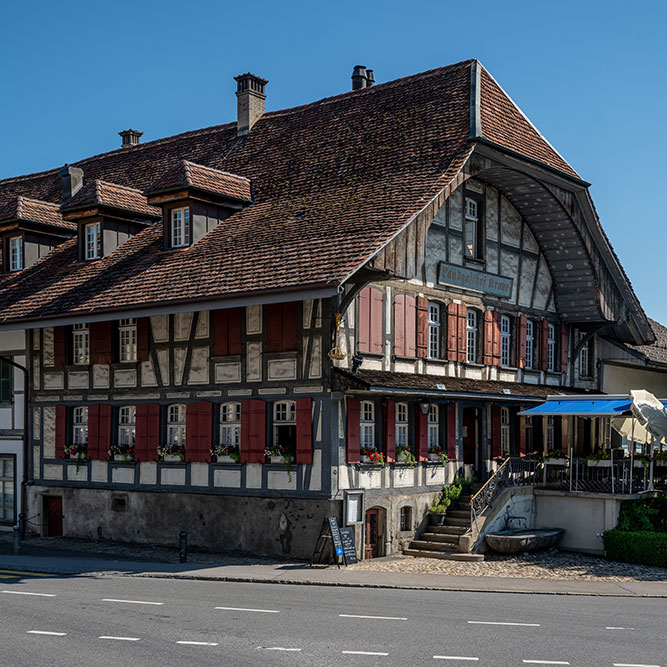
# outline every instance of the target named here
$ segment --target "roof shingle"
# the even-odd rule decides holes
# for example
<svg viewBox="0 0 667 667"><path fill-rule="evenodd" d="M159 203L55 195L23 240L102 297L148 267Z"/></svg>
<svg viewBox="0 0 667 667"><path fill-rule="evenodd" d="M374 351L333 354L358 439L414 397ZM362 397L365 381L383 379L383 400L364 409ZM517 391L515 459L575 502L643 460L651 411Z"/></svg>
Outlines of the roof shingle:
<svg viewBox="0 0 667 667"><path fill-rule="evenodd" d="M60 208L64 212L95 206L104 206L141 214L160 219L162 212L160 208L148 204L146 198L139 190L103 181L99 179L95 179L85 185L68 201Z"/></svg>
<svg viewBox="0 0 667 667"><path fill-rule="evenodd" d="M41 201L20 195L8 200L0 210L0 222L11 221L15 220L39 223L70 230L76 230L76 225L63 220L58 205L47 201Z"/></svg>

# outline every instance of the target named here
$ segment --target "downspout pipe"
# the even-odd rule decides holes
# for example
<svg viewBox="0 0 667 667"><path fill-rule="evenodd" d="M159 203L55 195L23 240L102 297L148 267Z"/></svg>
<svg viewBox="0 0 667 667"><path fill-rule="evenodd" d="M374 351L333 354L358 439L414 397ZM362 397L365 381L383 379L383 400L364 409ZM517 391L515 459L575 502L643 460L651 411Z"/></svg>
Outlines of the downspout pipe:
<svg viewBox="0 0 667 667"><path fill-rule="evenodd" d="M30 466L28 458L29 454L29 403L30 375L28 369L11 358L0 354L0 359L23 373L24 377L23 436L23 458L21 490L21 511L18 517L18 524L21 540L25 540L26 528L26 523L25 518L27 506L27 489Z"/></svg>

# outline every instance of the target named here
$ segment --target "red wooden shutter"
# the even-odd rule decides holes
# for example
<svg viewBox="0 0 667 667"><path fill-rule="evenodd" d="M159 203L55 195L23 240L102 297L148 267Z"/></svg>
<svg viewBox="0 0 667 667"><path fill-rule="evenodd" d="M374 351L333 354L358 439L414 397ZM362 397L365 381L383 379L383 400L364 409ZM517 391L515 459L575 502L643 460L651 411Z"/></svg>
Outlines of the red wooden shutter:
<svg viewBox="0 0 667 667"><path fill-rule="evenodd" d="M447 359L451 361L458 361L458 304L450 303L447 307Z"/></svg>
<svg viewBox="0 0 667 667"><path fill-rule="evenodd" d="M111 347L111 322L108 321L104 322L95 322L90 324L90 355L91 363L96 364L108 364L112 362Z"/></svg>
<svg viewBox="0 0 667 667"><path fill-rule="evenodd" d="M282 304L282 351L298 351L299 315L298 302L291 302Z"/></svg>
<svg viewBox="0 0 667 667"><path fill-rule="evenodd" d="M493 321L494 311L485 310L483 317L484 321L483 338L484 336L483 345L483 361L484 365L492 365L493 361Z"/></svg>
<svg viewBox="0 0 667 667"><path fill-rule="evenodd" d="M417 440L417 459L420 461L428 461L428 414L422 414L420 406L417 406L417 418L416 422Z"/></svg>
<svg viewBox="0 0 667 667"><path fill-rule="evenodd" d="M88 431L87 454L87 458L91 460L100 460L99 429L99 420L100 408L99 404L93 404L88 406Z"/></svg>
<svg viewBox="0 0 667 667"><path fill-rule="evenodd" d="M466 362L467 358L467 307L462 304L458 304L457 315L457 322L458 326L457 335L458 357L458 362Z"/></svg>
<svg viewBox="0 0 667 667"><path fill-rule="evenodd" d="M243 308L233 308L228 310L228 355L238 355L242 354L242 324L244 312Z"/></svg>
<svg viewBox="0 0 667 667"><path fill-rule="evenodd" d="M186 460L196 462L210 462L210 454L212 435L212 403L205 401L188 404L186 410Z"/></svg>
<svg viewBox="0 0 667 667"><path fill-rule="evenodd" d="M548 327L549 323L546 319L542 319L540 323L540 367L542 371L548 371Z"/></svg>
<svg viewBox="0 0 667 667"><path fill-rule="evenodd" d="M198 431L199 440L198 445L199 461L204 462L211 462L212 430L213 407L211 403L207 401L202 401L199 408Z"/></svg>
<svg viewBox="0 0 667 667"><path fill-rule="evenodd" d="M405 316L404 320L405 324L405 356L412 358L416 357L416 320L417 316L416 311L416 301L414 296L410 295L405 295Z"/></svg>
<svg viewBox="0 0 667 667"><path fill-rule="evenodd" d="M527 334L527 318L525 315L521 315L518 319L519 323L517 341L517 345L518 367L523 369L526 365Z"/></svg>
<svg viewBox="0 0 667 667"><path fill-rule="evenodd" d="M371 350L370 338L371 334L371 288L364 288L359 293L357 297L358 314L357 337L357 351L361 353L369 353Z"/></svg>
<svg viewBox="0 0 667 667"><path fill-rule="evenodd" d="M395 459L395 423L396 419L395 410L395 402L392 400L386 400L383 406L384 426L384 451L386 462L393 462Z"/></svg>
<svg viewBox="0 0 667 667"><path fill-rule="evenodd" d="M420 358L427 358L428 354L428 309L429 307L428 300L421 296L417 298L417 356Z"/></svg>
<svg viewBox="0 0 667 667"><path fill-rule="evenodd" d="M347 398L346 435L346 460L348 464L360 463L360 401L353 398Z"/></svg>
<svg viewBox="0 0 667 667"><path fill-rule="evenodd" d="M297 408L297 431L296 454L296 464L313 464L313 458L312 416L312 399L309 397L296 400Z"/></svg>
<svg viewBox="0 0 667 667"><path fill-rule="evenodd" d="M457 448L456 435L457 431L456 426L456 419L457 407L456 403L448 403L446 411L446 447L448 460L457 461Z"/></svg>
<svg viewBox="0 0 667 667"><path fill-rule="evenodd" d="M111 444L111 427L112 406L105 404L101 404L99 407L99 420L98 443L98 454L100 460L109 460L109 451Z"/></svg>
<svg viewBox="0 0 667 667"><path fill-rule="evenodd" d="M66 350L67 328L63 326L58 326L53 328L54 339L53 337L54 345L54 366L62 366L66 365Z"/></svg>
<svg viewBox="0 0 667 667"><path fill-rule="evenodd" d="M282 304L269 304L267 307L267 335L266 352L277 352L281 351L282 345Z"/></svg>
<svg viewBox="0 0 667 667"><path fill-rule="evenodd" d="M568 369L569 353L569 324L562 324L561 327L561 369L560 367L561 373L566 374Z"/></svg>
<svg viewBox="0 0 667 667"><path fill-rule="evenodd" d="M497 311L494 311L492 324L493 334L493 364L499 367L501 360L501 313Z"/></svg>
<svg viewBox="0 0 667 667"><path fill-rule="evenodd" d="M524 457L526 453L526 444L525 421L525 417L521 416L517 416L517 436L519 455ZM523 411L525 408L525 406L520 406L519 411Z"/></svg>
<svg viewBox="0 0 667 667"><path fill-rule="evenodd" d="M567 455L569 447L569 441L568 430L570 422L567 416L560 417L561 452L565 455Z"/></svg>
<svg viewBox="0 0 667 667"><path fill-rule="evenodd" d="M242 403L241 446L241 461L245 463L264 463L265 459L266 433L266 404L263 400L255 399L250 399Z"/></svg>
<svg viewBox="0 0 667 667"><path fill-rule="evenodd" d="M394 300L394 355L397 357L406 357L406 334L405 311L405 294L396 294Z"/></svg>
<svg viewBox="0 0 667 667"><path fill-rule="evenodd" d="M492 458L497 458L502 456L501 435L501 408L495 405L491 407L491 454Z"/></svg>
<svg viewBox="0 0 667 667"><path fill-rule="evenodd" d="M384 338L383 331L383 290L373 288L370 291L370 346L369 351L374 354L383 355L383 342Z"/></svg>
<svg viewBox="0 0 667 667"><path fill-rule="evenodd" d="M160 437L160 408L159 404L154 404L141 404L137 405L135 415L136 420L135 435L135 461L155 461L157 458L157 449L159 445Z"/></svg>
<svg viewBox="0 0 667 667"><path fill-rule="evenodd" d="M213 345L214 349L213 353L215 357L223 356L227 356L229 352L228 324L229 314L227 310L216 310L213 314L213 320L214 340Z"/></svg>
<svg viewBox="0 0 667 667"><path fill-rule="evenodd" d="M67 433L67 410L65 406L59 405L56 406L55 429L55 458L64 459L65 457L65 448Z"/></svg>
<svg viewBox="0 0 667 667"><path fill-rule="evenodd" d="M137 360L140 362L148 362L150 357L149 346L149 340L150 330L149 326L150 322L150 318L146 317L137 318Z"/></svg>

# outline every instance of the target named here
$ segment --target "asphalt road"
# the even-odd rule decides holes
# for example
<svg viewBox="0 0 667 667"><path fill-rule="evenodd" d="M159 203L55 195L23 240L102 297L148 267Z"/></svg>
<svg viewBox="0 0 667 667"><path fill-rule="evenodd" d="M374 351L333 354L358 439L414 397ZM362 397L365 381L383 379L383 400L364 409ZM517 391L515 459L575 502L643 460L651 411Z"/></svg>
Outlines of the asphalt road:
<svg viewBox="0 0 667 667"><path fill-rule="evenodd" d="M74 665L93 667L126 665L151 666L227 665L235 667L277 665L301 666L468 665L503 667L534 665L568 665L586 667L652 666L667 667L667 600L662 599L449 592L214 582L126 577L86 577L30 576L0 570L0 667L56 667Z"/></svg>

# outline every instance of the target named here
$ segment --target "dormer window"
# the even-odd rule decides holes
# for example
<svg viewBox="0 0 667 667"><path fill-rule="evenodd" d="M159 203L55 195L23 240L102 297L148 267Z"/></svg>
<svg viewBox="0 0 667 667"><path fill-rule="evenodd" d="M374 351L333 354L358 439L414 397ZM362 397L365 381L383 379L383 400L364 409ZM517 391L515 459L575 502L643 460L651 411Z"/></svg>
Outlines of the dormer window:
<svg viewBox="0 0 667 667"><path fill-rule="evenodd" d="M85 259L88 260L98 259L101 255L101 222L96 222L85 225L84 234L85 249L84 254Z"/></svg>
<svg viewBox="0 0 667 667"><path fill-rule="evenodd" d="M176 248L185 247L190 245L190 213L189 208L184 208L173 209L171 212L171 247Z"/></svg>
<svg viewBox="0 0 667 667"><path fill-rule="evenodd" d="M24 259L23 236L14 236L9 239L9 265L10 271L18 271L24 269Z"/></svg>

